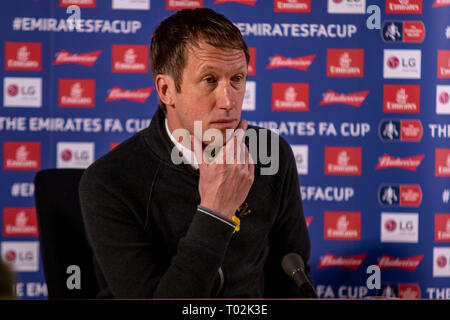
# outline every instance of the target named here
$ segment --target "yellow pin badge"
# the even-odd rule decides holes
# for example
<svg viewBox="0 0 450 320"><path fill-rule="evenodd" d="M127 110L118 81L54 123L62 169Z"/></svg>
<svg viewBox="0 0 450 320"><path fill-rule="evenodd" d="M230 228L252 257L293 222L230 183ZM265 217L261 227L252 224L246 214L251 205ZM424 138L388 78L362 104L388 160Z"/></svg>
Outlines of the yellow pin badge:
<svg viewBox="0 0 450 320"><path fill-rule="evenodd" d="M240 229L241 219L247 215L251 213L251 211L248 206L247 202L244 202L238 209L235 214L236 215L232 217L232 220L237 224L233 232L234 233L240 231Z"/></svg>

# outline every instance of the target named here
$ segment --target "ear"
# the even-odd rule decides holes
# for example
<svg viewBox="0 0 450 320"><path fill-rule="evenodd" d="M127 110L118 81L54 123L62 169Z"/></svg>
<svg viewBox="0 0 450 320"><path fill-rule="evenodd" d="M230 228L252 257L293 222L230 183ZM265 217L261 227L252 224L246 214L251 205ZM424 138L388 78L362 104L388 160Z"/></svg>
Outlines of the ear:
<svg viewBox="0 0 450 320"><path fill-rule="evenodd" d="M173 107L175 103L175 94L176 90L174 81L171 76L170 76L166 74L159 74L156 76L155 83L155 87L157 91L158 95L160 99L165 105L169 107Z"/></svg>

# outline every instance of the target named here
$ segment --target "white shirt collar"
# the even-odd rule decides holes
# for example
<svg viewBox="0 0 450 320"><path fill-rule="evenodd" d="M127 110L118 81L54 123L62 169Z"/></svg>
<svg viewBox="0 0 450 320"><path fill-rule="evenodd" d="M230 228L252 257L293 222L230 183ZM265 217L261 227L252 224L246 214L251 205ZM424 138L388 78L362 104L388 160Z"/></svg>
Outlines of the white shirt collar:
<svg viewBox="0 0 450 320"><path fill-rule="evenodd" d="M199 167L197 159L195 153L194 153L189 149L184 146L175 139L171 133L168 127L168 126L167 116L165 119L165 127L168 135L171 140L178 149L182 154L185 161L183 162L187 163L192 166L195 170L199 169ZM191 159L193 159L193 163L192 164Z"/></svg>

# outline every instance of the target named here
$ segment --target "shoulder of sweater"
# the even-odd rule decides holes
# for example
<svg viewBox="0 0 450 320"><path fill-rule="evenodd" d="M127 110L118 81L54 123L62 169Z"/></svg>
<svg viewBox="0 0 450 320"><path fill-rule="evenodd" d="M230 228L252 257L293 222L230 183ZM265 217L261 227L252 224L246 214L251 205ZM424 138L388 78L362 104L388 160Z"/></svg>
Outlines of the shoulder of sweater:
<svg viewBox="0 0 450 320"><path fill-rule="evenodd" d="M151 154L144 144L141 135L144 133L141 131L124 141L92 163L86 170L83 176L83 180L109 185L113 186L120 182L121 185L144 183L149 182L149 179L156 168L160 161Z"/></svg>

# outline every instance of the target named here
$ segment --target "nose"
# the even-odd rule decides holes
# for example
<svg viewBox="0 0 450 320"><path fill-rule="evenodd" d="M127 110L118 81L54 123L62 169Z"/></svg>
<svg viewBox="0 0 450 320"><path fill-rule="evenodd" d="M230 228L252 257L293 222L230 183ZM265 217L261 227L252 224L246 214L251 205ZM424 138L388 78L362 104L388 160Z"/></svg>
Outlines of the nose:
<svg viewBox="0 0 450 320"><path fill-rule="evenodd" d="M233 98L232 89L230 83L223 83L219 88L217 96L217 106L221 109L230 110L234 107L235 103Z"/></svg>

